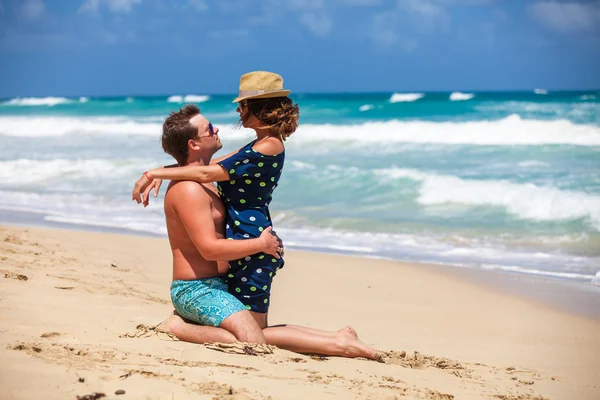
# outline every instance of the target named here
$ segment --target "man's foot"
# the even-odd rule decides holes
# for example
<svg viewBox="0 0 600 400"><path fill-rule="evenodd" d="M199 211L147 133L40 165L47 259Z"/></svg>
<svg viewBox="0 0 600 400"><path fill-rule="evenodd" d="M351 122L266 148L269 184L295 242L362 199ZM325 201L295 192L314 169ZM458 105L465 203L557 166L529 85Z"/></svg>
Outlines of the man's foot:
<svg viewBox="0 0 600 400"><path fill-rule="evenodd" d="M375 360L379 362L383 362L384 353L373 348L367 345L355 337L356 331L353 335L349 330L340 330L339 334L334 339L337 347L338 347L340 356L349 358L362 357L369 359Z"/></svg>
<svg viewBox="0 0 600 400"><path fill-rule="evenodd" d="M162 333L172 337L178 338L180 331L185 327L186 323L177 313L173 313L171 316L156 326L155 331L158 333Z"/></svg>

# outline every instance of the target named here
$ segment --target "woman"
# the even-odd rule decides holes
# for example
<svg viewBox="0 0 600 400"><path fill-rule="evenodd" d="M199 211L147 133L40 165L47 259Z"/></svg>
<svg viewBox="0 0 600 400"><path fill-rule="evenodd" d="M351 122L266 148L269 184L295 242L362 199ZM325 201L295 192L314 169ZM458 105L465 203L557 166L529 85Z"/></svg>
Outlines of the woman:
<svg viewBox="0 0 600 400"><path fill-rule="evenodd" d="M149 192L154 186L156 192L160 183L152 180L192 180L202 183L217 182L220 195L227 207L226 238L238 240L259 237L262 231L272 225L268 207L281 174L285 158L284 141L298 128L299 108L288 96L290 91L284 90L281 75L259 71L246 74L241 77L239 96L235 99L242 126L255 130L257 138L237 151L215 160L208 166L190 166L170 168L158 168L145 172L134 187L133 196L140 203L140 193L143 193L143 203L147 204ZM258 324L263 330L267 343L293 351L357 357L380 358L377 352L359 341L353 329L345 327L336 333L289 325L268 327L268 312L272 279L283 265L283 260L260 253L237 260L230 261L227 277L230 292L251 311ZM193 337L191 330L203 328L189 326L183 327L179 324L186 338Z"/></svg>

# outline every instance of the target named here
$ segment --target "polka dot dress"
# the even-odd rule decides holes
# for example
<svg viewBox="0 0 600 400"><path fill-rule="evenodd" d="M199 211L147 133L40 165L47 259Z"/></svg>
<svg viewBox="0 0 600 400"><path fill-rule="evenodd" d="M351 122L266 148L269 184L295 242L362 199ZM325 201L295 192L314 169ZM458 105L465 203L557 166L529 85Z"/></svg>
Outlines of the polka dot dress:
<svg viewBox="0 0 600 400"><path fill-rule="evenodd" d="M218 190L227 208L226 229L226 238L231 239L246 239L259 237L264 229L272 225L268 207L282 171L285 157L285 152L275 155L262 154L252 148L254 141L241 148L239 152L228 158L218 163L229 172L230 180L218 182ZM229 292L241 301L249 310L260 313L267 313L269 305L271 284L277 270L283 267L283 261L263 253L259 253L229 262L230 270L225 277L229 286Z"/></svg>

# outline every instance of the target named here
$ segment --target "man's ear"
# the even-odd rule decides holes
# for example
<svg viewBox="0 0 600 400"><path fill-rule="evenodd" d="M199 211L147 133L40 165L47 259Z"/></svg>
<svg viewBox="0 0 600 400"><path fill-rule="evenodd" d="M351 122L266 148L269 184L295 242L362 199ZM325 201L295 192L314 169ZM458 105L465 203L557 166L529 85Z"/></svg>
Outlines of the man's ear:
<svg viewBox="0 0 600 400"><path fill-rule="evenodd" d="M192 139L191 139L189 140L188 141L188 146L189 148L194 150L197 151L200 149L198 142Z"/></svg>

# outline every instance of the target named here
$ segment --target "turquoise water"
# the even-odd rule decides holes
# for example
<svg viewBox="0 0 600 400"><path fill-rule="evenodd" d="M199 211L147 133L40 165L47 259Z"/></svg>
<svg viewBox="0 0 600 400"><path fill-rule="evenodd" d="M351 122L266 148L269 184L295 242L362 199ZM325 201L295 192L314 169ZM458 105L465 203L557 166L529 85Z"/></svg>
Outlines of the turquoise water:
<svg viewBox="0 0 600 400"><path fill-rule="evenodd" d="M277 230L289 248L303 248L521 272L594 282L600 267L600 92L548 92L538 90L530 92L470 93L301 94L294 97L301 109L301 128L288 140L285 171L271 206ZM205 115L220 128L225 151L232 151L253 139L251 131L233 129L238 117L229 95L184 95L174 96L103 98L21 98L0 100L0 209L39 213L48 221L91 225L165 234L161 195L145 210L130 201L132 185L143 170L173 161L160 149L160 131L163 117L186 102L198 103Z"/></svg>

